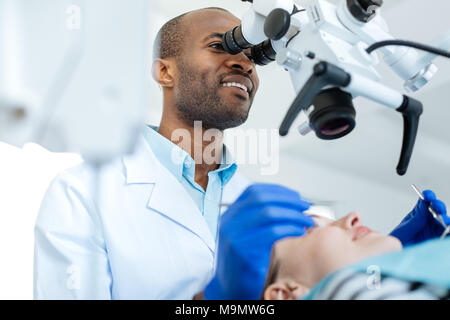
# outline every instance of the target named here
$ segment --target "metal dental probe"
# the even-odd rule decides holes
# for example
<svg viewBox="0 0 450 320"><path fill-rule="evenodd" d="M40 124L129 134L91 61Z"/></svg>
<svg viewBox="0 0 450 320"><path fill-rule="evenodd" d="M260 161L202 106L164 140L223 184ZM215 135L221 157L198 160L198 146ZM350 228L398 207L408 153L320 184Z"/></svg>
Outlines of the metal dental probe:
<svg viewBox="0 0 450 320"><path fill-rule="evenodd" d="M441 235L440 239L442 239L446 237L450 232L450 226L448 226L445 230L443 234Z"/></svg>
<svg viewBox="0 0 450 320"><path fill-rule="evenodd" d="M440 214L437 214L435 211L431 206L428 206L428 208L433 217L434 218L444 227L444 231L440 238L441 239L442 239L447 235L450 233L450 226L447 226ZM423 195L421 191L413 184L411 186L418 195L421 200L425 200Z"/></svg>

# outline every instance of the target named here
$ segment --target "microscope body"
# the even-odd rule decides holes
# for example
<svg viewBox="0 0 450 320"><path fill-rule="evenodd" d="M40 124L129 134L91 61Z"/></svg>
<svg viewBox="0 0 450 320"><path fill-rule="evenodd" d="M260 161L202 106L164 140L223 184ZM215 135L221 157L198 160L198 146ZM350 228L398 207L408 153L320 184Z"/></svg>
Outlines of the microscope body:
<svg viewBox="0 0 450 320"><path fill-rule="evenodd" d="M302 2L306 10L291 14L291 21L289 30L280 40L272 41L273 47L279 57L277 62L290 71L293 83L296 91L302 86L312 70L311 65L305 58L305 54L313 54L316 59L329 62L344 69L380 82L381 78L375 68L380 63L377 54L370 55L365 51L366 47L376 42L395 39L388 31L387 24L381 16L375 12L376 6L368 9L373 11L372 17L366 21L361 21L354 17L349 8L349 3L353 0L343 0L337 5L325 0L309 0ZM437 69L430 61L422 58L427 54L420 54L414 49L402 47L390 46L379 49L383 54L383 60L397 75L405 81L405 89L409 92L417 91L434 75ZM242 33L249 42L255 45L265 40L267 36L264 32L266 19L274 9L281 9L291 12L295 5L293 1L287 0L253 0L253 6L244 15L242 21ZM426 81L408 82L423 73L424 69L428 70ZM294 59L302 59L300 63L292 61Z"/></svg>
<svg viewBox="0 0 450 320"><path fill-rule="evenodd" d="M395 39L389 32L387 24L376 11L383 5L383 0L343 0L336 5L326 0L307 0L302 2L303 8L299 8L292 0L253 0L251 8L244 14L241 25L224 34L223 44L226 51L233 55L251 47L252 56L257 64L264 65L276 60L279 65L288 70L297 96L286 114L280 127L280 135L286 135L298 114L305 111L310 121L298 130L303 134L314 131L319 138L329 140L341 138L351 132L355 126L355 110L352 99L361 96L393 109L402 114L404 126L403 141L397 173L402 175L406 172L412 152L423 107L420 102L397 91L383 84L376 68L380 61L377 54L368 48L372 46ZM404 81L404 87L407 92L413 92L419 90L433 77L437 70L432 61L437 55L422 53L409 47L390 44L377 47L383 55L384 62ZM448 42L448 35L435 41L442 46Z"/></svg>

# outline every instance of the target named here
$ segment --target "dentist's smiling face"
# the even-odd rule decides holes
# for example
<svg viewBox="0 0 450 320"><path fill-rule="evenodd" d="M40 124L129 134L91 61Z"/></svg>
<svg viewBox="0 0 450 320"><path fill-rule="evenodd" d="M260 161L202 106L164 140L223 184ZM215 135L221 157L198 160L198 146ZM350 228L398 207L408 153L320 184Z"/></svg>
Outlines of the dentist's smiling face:
<svg viewBox="0 0 450 320"><path fill-rule="evenodd" d="M227 31L240 24L240 20L228 12L215 9L205 9L187 14L183 19L183 25L187 30L182 53L177 60L178 75L175 79L174 92L176 106L181 117L190 122L201 120L205 128L214 128L222 130L238 126L246 121L256 92L258 88L259 82L254 63L250 60L248 51L235 55L229 54L223 50L221 37Z"/></svg>

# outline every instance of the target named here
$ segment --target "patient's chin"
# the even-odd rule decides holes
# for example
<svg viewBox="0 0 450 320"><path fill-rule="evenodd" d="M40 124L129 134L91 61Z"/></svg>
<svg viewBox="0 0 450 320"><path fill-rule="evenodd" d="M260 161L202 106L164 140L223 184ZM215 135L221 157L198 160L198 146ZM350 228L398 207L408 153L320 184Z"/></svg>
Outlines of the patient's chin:
<svg viewBox="0 0 450 320"><path fill-rule="evenodd" d="M394 251L402 249L402 245L399 239L396 238L391 236L383 236L383 244L386 251L387 252Z"/></svg>
<svg viewBox="0 0 450 320"><path fill-rule="evenodd" d="M392 251L399 250L401 250L403 247L401 241L397 238L392 236L388 236L388 237L390 240L392 244L392 249L393 247Z"/></svg>
<svg viewBox="0 0 450 320"><path fill-rule="evenodd" d="M402 245L400 241L396 238L391 236L385 236L381 234L373 234L364 239L361 244L363 244L363 248L367 254L367 257L378 255L395 251L402 249Z"/></svg>

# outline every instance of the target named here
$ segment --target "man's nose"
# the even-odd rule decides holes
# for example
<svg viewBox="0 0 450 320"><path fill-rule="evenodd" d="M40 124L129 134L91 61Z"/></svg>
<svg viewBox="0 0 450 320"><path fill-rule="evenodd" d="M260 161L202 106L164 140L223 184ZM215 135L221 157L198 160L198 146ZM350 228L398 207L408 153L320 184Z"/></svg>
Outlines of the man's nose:
<svg viewBox="0 0 450 320"><path fill-rule="evenodd" d="M349 230L355 227L362 225L362 218L360 213L356 211L350 213L346 216L332 223L346 230Z"/></svg>
<svg viewBox="0 0 450 320"><path fill-rule="evenodd" d="M237 54L230 57L227 61L227 66L232 69L237 70L244 72L248 74L252 74L254 71L255 66L253 62L248 58L244 52Z"/></svg>

